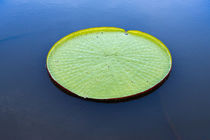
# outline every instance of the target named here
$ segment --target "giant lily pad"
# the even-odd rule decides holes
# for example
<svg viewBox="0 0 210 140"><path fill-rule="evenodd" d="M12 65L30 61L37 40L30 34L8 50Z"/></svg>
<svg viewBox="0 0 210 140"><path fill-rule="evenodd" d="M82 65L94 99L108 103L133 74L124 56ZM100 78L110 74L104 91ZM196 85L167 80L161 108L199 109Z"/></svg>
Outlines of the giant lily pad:
<svg viewBox="0 0 210 140"><path fill-rule="evenodd" d="M83 98L100 99L115 99L129 97L135 95L144 93L155 87L167 77L171 69L172 63L171 55L167 47L158 39L146 33L140 31L132 30L125 32L122 28L108 27L99 27L97 28L91 28L82 30L69 34L57 42L50 50L47 57L47 68L52 79L65 89Z"/></svg>

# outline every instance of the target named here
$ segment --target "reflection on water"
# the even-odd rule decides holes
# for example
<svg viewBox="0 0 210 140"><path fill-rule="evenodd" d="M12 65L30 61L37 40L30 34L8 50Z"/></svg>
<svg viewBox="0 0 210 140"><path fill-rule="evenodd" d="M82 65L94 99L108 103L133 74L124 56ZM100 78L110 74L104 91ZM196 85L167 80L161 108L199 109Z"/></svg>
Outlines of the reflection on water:
<svg viewBox="0 0 210 140"><path fill-rule="evenodd" d="M52 0L47 1L41 0L33 0L29 1L23 0L0 0L0 59L1 57L0 82L1 87L0 98L0 139L64 139L68 138L77 139L116 139L125 140L130 139L134 140L145 139L195 139L210 139L208 132L210 128L210 114L208 110L210 96L209 92L210 74L209 75L210 65L209 61L210 43L210 8L208 0L167 1L167 0L160 1L116 0L99 1L93 0L62 0L64 1ZM153 93L139 99L126 102L111 104L100 103L82 100L65 94L52 84L46 71L45 65L46 55L53 44L62 37L74 31L86 28L98 26L111 26L123 28L126 30L140 30L151 34L155 36L165 43L171 51L173 59L173 70L168 80L157 90Z"/></svg>

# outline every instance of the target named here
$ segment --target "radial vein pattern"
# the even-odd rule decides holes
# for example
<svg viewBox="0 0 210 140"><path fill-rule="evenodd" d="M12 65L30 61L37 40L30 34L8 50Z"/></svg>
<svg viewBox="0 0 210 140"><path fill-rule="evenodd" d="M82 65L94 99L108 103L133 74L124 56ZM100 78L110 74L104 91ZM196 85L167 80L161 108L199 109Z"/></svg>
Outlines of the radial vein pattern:
<svg viewBox="0 0 210 140"><path fill-rule="evenodd" d="M92 28L75 32L65 37L56 43L49 52L47 59L47 68L52 78L58 83L66 89L84 98L103 99L108 99L125 97L141 93L155 86L167 76L171 68L171 55L165 45L155 38L145 33L138 31L128 31L126 34L123 29L110 27L105 27L101 28Z"/></svg>

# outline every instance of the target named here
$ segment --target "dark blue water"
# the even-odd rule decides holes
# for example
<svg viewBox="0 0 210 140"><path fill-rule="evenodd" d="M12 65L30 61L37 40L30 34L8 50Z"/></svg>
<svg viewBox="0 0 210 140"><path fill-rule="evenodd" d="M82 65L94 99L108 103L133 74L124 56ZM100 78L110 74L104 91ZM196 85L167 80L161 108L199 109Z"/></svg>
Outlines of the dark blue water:
<svg viewBox="0 0 210 140"><path fill-rule="evenodd" d="M105 1L93 0L0 0L0 115L0 140L69 140L171 140L179 139L188 140L206 140L210 139L210 39L210 1L206 0L164 0L160 1L156 0L107 0ZM123 28L126 30L140 30L146 32L155 36L164 42L170 50L173 58L173 68L169 79L158 89L151 94L138 99L116 103L101 103L83 100L66 94L57 88L49 79L45 66L46 55L53 44L62 37L72 32L82 29L96 26L111 26Z"/></svg>

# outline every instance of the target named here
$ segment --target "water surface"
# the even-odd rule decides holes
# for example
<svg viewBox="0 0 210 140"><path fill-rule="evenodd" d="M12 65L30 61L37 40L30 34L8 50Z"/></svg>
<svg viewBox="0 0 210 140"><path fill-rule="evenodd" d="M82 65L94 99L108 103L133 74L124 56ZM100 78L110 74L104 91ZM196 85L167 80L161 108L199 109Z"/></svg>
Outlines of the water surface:
<svg viewBox="0 0 210 140"><path fill-rule="evenodd" d="M140 1L136 0L108 0L104 1L92 0L29 0L0 0L0 80L0 139L11 140L44 140L49 139L53 140L62 139L84 140L88 139L93 140L140 140L138 139L151 140L157 139L164 140L172 140L176 139L191 140L210 139L210 113L209 109L210 103L210 45L210 4L208 0L188 0L184 1L178 0L171 1L167 0L159 1L154 0L150 1L144 0ZM87 101L65 94L54 85L49 78L45 66L46 56L52 45L62 37L72 32L82 29L99 26L111 26L118 27L128 30L139 30L146 32L155 36L165 43L171 52L173 59L173 68L170 76L166 82L158 89L151 94L135 100L131 100L127 102L113 103L102 103Z"/></svg>

